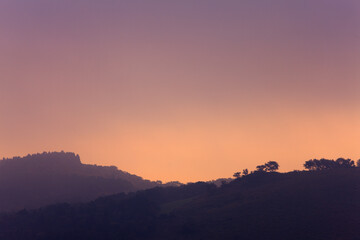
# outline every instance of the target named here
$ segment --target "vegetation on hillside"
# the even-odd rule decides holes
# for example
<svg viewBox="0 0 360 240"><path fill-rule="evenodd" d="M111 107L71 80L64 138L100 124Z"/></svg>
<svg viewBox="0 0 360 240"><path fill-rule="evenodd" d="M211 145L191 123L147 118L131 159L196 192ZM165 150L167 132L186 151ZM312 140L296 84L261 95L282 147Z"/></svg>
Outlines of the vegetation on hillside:
<svg viewBox="0 0 360 240"><path fill-rule="evenodd" d="M12 214L3 214L0 218L0 239L78 239L175 239L271 239L318 240L322 239L333 240L356 240L360 234L360 169L347 162L336 167L313 169L309 171L297 171L286 173L278 173L272 168L259 168L248 174L244 174L229 183L224 182L219 188L210 183L201 182L173 187L158 187L127 194L123 193L101 198L86 204L59 204L31 211L25 210ZM343 160L329 160L339 163ZM322 161L325 165L331 162Z"/></svg>

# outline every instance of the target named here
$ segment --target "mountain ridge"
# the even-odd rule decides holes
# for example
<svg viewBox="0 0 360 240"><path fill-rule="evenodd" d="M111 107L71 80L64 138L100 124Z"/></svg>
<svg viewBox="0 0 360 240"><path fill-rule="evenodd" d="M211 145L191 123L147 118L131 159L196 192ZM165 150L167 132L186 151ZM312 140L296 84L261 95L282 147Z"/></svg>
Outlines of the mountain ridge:
<svg viewBox="0 0 360 240"><path fill-rule="evenodd" d="M159 182L150 181L121 170L114 166L102 166L86 164L81 163L80 156L70 152L63 152L46 152L34 154L29 154L24 157L3 158L0 162L0 201L0 211L15 210L23 208L34 208L59 202L76 202L89 201L101 196L123 192L128 192L160 186Z"/></svg>

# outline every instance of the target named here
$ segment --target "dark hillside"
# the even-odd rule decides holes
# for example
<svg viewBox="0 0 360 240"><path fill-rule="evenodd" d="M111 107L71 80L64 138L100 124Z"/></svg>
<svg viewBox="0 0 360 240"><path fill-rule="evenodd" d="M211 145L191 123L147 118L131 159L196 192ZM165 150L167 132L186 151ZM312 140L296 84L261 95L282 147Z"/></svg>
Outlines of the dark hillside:
<svg viewBox="0 0 360 240"><path fill-rule="evenodd" d="M352 168L327 171L311 172L295 172L286 174L272 173L263 173L253 174L226 185L216 194L204 197L200 197L195 201L180 208L175 211L178 218L183 220L174 225L187 224L188 231L196 238L224 239L281 239L303 239L355 239L359 233L357 226L360 222L360 169Z"/></svg>
<svg viewBox="0 0 360 240"><path fill-rule="evenodd" d="M119 194L102 198L87 204L70 205L66 204L52 206L32 211L22 211L15 214L3 215L0 219L0 239L7 239L193 239L271 239L344 240L352 240L359 239L360 233L360 168L349 168L318 171L310 171L283 173L276 173L256 172L218 187L213 184L199 182L178 187L156 188L141 191L129 194Z"/></svg>

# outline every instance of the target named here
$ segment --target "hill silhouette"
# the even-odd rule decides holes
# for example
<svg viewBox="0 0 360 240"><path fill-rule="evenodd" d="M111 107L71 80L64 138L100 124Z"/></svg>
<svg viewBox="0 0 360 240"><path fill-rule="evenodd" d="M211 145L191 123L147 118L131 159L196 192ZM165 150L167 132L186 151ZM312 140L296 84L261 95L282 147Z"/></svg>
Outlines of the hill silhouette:
<svg viewBox="0 0 360 240"><path fill-rule="evenodd" d="M115 166L102 166L82 164L79 156L73 153L57 152L45 153L29 155L25 157L16 157L9 159L0 160L0 211L5 211L18 210L24 208L34 208L51 204L63 202L68 202L72 203L77 202L89 201L101 196L123 192L127 192L150 188L161 185L159 183L150 181L117 169Z"/></svg>
<svg viewBox="0 0 360 240"><path fill-rule="evenodd" d="M30 211L24 210L14 214L4 214L0 216L0 239L105 239L242 239L263 239L326 240L355 240L360 238L360 167L328 169L319 171L297 171L286 173L255 171L218 187L214 184L201 182L173 187L158 187L127 194L123 193L101 198L88 203L78 204L60 204Z"/></svg>

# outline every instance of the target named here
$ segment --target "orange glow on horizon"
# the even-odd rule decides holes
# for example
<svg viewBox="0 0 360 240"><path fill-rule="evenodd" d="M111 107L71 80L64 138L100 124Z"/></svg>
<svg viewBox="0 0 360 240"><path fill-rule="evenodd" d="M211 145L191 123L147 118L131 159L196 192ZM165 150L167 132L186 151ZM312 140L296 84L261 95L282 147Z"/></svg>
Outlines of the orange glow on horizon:
<svg viewBox="0 0 360 240"><path fill-rule="evenodd" d="M270 4L263 4L258 1L220 1L210 0L205 3L180 1L139 2L130 0L105 2L101 1L29 1L14 0L0 2L0 157L10 157L45 151L71 151L79 154L84 163L103 165L114 165L121 169L148 179L165 181L178 180L184 182L230 177L235 172L244 168L253 169L258 165L270 160L279 161L281 171L301 169L304 162L311 158L332 158L343 157L359 159L360 123L360 43L358 34L360 27L360 5L358 1L289 1L275 0Z"/></svg>

